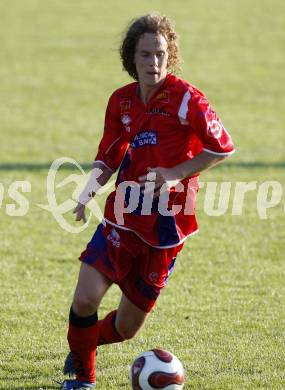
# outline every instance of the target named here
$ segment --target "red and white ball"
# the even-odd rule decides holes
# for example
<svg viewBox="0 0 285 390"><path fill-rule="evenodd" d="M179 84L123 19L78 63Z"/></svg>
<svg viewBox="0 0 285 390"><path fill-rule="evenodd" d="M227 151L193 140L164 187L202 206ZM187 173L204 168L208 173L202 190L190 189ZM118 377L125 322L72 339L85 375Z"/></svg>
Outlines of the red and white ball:
<svg viewBox="0 0 285 390"><path fill-rule="evenodd" d="M153 390L157 389L174 390L182 389L185 382L184 370L182 364L178 358L170 352L160 349L154 349L141 353L134 361L129 372L129 379L133 390Z"/></svg>

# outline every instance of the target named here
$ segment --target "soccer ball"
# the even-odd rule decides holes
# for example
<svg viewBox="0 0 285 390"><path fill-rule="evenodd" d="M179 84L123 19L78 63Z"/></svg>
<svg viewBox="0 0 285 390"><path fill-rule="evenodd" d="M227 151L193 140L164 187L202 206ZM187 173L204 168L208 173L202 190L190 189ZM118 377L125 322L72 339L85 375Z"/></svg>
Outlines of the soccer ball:
<svg viewBox="0 0 285 390"><path fill-rule="evenodd" d="M185 379L184 372L182 364L178 358L170 352L160 349L154 349L141 353L134 361L129 372L129 379L133 390L153 390L157 389L174 390L182 389L184 385Z"/></svg>

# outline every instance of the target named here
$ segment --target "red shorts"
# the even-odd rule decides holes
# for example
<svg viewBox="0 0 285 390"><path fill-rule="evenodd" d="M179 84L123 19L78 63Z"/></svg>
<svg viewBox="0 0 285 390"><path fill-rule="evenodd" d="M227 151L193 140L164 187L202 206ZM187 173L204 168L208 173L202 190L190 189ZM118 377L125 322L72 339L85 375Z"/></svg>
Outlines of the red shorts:
<svg viewBox="0 0 285 390"><path fill-rule="evenodd" d="M182 248L183 244L172 248L164 249L155 248L145 243L133 232L115 228L108 224L105 226L101 223L97 229L91 240L88 244L86 250L81 253L80 260L92 266L102 273L109 279L118 285L131 302L144 311L150 312L156 301L162 288L166 285L168 278L174 267L176 257Z"/></svg>

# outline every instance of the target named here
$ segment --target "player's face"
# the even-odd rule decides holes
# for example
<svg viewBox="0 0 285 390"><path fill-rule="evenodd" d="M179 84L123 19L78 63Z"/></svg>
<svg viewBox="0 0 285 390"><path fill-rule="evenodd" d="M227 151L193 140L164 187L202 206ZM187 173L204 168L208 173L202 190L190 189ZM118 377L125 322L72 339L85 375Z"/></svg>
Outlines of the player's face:
<svg viewBox="0 0 285 390"><path fill-rule="evenodd" d="M167 42L163 35L159 34L150 33L146 33L142 35L137 44L134 60L136 67L139 82L142 87L148 88L155 87L163 82L167 74L168 53L167 46Z"/></svg>

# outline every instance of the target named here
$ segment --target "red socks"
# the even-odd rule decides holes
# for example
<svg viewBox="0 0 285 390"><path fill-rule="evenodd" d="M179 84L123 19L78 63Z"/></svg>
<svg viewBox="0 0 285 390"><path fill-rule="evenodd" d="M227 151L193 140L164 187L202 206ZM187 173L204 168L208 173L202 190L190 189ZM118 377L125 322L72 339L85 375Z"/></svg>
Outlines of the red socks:
<svg viewBox="0 0 285 390"><path fill-rule="evenodd" d="M120 342L124 340L120 334L117 331L115 327L115 322L117 310L115 310L111 312L102 320L98 321L99 332L97 345L99 346L101 345L115 343Z"/></svg>
<svg viewBox="0 0 285 390"><path fill-rule="evenodd" d="M97 346L100 345L114 343L123 341L123 339L115 329L116 310L110 313L102 320L98 321L97 313L94 314L88 317L80 317L75 314L71 307L69 321L68 340L71 351L73 355L73 362L76 373L76 379L82 381L94 383L96 379L95 365L96 351Z"/></svg>
<svg viewBox="0 0 285 390"><path fill-rule="evenodd" d="M97 325L89 328L77 328L70 324L68 334L68 340L70 348L73 358L73 364L75 369L76 375L76 379L81 381L85 381L89 382L94 383L96 379L95 368L95 362L96 346L93 341L97 339L93 337L93 334L96 334Z"/></svg>
<svg viewBox="0 0 285 390"><path fill-rule="evenodd" d="M73 359L73 363L76 374L76 379L82 381L94 383L96 379L95 366L95 362L97 342L98 317L96 313L88 317L78 317L71 308L70 312L69 321L68 340Z"/></svg>

